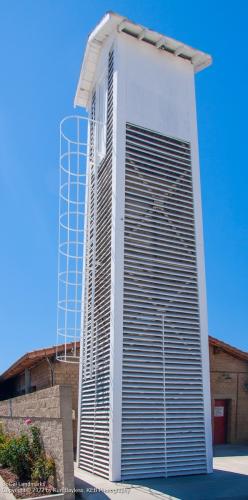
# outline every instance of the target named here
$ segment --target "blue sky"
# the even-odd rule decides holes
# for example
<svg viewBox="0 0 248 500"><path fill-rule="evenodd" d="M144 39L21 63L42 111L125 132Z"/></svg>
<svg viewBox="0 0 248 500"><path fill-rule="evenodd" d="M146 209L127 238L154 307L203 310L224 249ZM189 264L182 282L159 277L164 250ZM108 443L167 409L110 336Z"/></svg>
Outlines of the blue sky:
<svg viewBox="0 0 248 500"><path fill-rule="evenodd" d="M1 320L0 373L26 351L54 344L56 340L57 266L59 120L73 111L73 100L87 35L107 10L113 10L147 26L212 54L214 59L213 66L196 76L196 81L206 262L209 326L210 334L248 351L247 328L247 285L248 281L247 260L248 253L247 220L247 94L248 74L246 66L247 48L246 34L248 9L246 0L236 0L235 5L224 1L174 0L128 0L124 1L104 0L1 0L0 35L0 178L1 191L0 202L1 234L0 257L0 316Z"/></svg>

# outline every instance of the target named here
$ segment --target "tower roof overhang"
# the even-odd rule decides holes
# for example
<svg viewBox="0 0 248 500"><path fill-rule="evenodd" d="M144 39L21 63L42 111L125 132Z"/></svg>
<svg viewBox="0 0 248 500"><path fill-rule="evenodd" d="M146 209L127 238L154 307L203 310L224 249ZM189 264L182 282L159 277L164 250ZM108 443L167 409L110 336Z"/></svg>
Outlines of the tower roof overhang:
<svg viewBox="0 0 248 500"><path fill-rule="evenodd" d="M130 20L118 14L108 11L89 36L85 52L74 102L74 106L87 107L94 82L94 77L98 61L102 47L106 39L115 32L123 32L143 42L152 45L158 50L170 53L177 57L190 61L194 68L194 72L198 72L212 64L212 59L210 55L186 45L183 43L137 24Z"/></svg>

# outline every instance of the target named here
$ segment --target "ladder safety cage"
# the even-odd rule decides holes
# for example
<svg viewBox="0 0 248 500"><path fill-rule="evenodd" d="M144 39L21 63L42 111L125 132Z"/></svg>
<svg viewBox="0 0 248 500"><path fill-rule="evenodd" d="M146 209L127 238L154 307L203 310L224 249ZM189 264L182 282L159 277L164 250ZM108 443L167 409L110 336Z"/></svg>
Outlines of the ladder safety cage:
<svg viewBox="0 0 248 500"><path fill-rule="evenodd" d="M99 127L99 122L86 116L74 115L65 117L60 123L59 188L59 225L58 258L58 291L57 314L57 334L56 359L63 362L80 363L80 344L83 334L83 318L84 298L84 289L85 261L87 250L87 215L88 171L97 166L94 156L88 154L88 140L89 128L93 126L94 132L92 136L96 137L95 129Z"/></svg>

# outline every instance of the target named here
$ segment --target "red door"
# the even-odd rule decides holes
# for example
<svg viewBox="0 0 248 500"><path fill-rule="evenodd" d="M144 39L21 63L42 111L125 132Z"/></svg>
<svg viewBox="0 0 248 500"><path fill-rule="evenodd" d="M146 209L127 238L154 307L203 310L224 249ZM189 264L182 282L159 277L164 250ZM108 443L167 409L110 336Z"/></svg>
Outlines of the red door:
<svg viewBox="0 0 248 500"><path fill-rule="evenodd" d="M215 400L214 403L214 444L225 444L226 442L227 430L227 400L223 399L224 400Z"/></svg>

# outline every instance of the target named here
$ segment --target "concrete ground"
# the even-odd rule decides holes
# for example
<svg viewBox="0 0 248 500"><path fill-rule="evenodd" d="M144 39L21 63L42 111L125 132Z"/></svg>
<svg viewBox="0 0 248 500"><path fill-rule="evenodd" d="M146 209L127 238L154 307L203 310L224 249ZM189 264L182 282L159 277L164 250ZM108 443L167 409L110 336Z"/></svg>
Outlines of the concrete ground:
<svg viewBox="0 0 248 500"><path fill-rule="evenodd" d="M16 500L14 495L13 495L8 487L0 475L0 499L3 500Z"/></svg>
<svg viewBox="0 0 248 500"><path fill-rule="evenodd" d="M75 471L75 487L82 492L75 497L79 499L96 500L150 500L154 499L177 500L212 500L216 499L229 500L248 500L248 446L242 446L224 445L215 447L214 452L214 472L211 474L179 477L166 479L160 478L145 480L136 480L131 483L122 482L118 483L114 483L76 468Z"/></svg>

